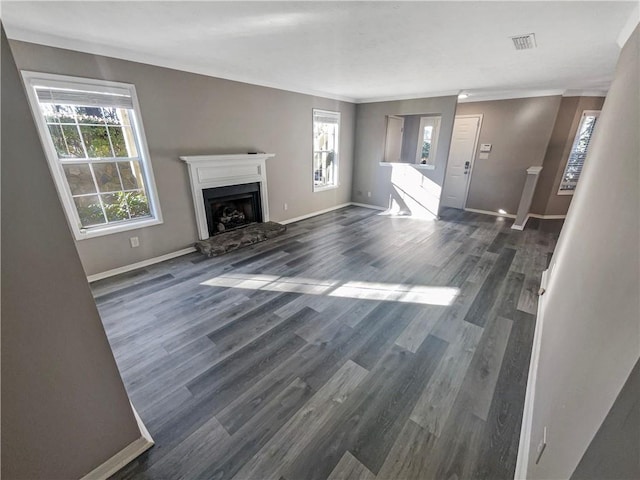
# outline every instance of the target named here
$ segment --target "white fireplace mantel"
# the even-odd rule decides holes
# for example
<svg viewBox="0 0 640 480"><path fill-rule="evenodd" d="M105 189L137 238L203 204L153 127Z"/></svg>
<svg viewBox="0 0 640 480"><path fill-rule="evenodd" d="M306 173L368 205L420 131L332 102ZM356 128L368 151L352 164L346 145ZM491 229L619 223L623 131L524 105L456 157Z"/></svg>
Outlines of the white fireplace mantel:
<svg viewBox="0 0 640 480"><path fill-rule="evenodd" d="M179 158L188 165L189 175L199 236L201 240L209 238L204 202L203 189L258 182L259 182L263 216L263 221L269 221L266 167L266 159L276 156L275 154L265 153L257 154L233 154L217 155L183 156Z"/></svg>

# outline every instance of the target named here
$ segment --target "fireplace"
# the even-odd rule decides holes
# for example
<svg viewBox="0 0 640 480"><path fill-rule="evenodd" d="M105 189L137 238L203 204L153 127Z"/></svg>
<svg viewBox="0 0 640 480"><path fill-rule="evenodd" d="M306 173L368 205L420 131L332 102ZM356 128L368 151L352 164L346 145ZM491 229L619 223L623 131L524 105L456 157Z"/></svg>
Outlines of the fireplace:
<svg viewBox="0 0 640 480"><path fill-rule="evenodd" d="M260 182L202 189L209 236L238 228L254 223L263 221L260 190Z"/></svg>
<svg viewBox="0 0 640 480"><path fill-rule="evenodd" d="M266 160L275 156L274 154L264 153L257 154L233 154L190 156L183 156L179 158L187 164L197 227L199 239L204 240L211 236L208 216L205 205L210 202L203 200L205 190L215 189L219 187L240 186L257 183L259 186L257 195L258 199L258 206L253 209L257 222L269 222L269 212L266 167ZM235 195L239 192L231 193L227 192L222 195ZM244 190L241 194L248 194ZM254 185L251 191L256 190Z"/></svg>

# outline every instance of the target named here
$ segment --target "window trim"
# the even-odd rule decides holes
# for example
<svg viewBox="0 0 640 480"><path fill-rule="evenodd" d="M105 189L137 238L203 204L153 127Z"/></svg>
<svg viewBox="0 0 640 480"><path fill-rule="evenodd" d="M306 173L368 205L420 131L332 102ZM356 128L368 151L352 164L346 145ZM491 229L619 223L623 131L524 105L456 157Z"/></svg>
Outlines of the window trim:
<svg viewBox="0 0 640 480"><path fill-rule="evenodd" d="M141 111L135 87L131 84L95 79L37 72L22 70L21 72L32 113L54 182L68 222L74 236L77 241L162 224L163 220L154 175L143 125ZM145 182L145 192L147 196L152 217L135 220L130 220L120 223L93 226L88 228L83 228L63 169L63 163L59 161L58 156L41 111L35 87L44 86L84 90L88 87L95 87L95 92L130 95L132 101L134 113L132 123L137 135L139 155L143 163L143 171Z"/></svg>
<svg viewBox="0 0 640 480"><path fill-rule="evenodd" d="M339 188L340 185L339 180L340 146L341 136L341 112L314 108L312 111L312 146L311 144L312 154L311 158L312 162L312 176L311 174L313 192L316 193ZM318 186L315 183L315 171L314 156L316 152L314 142L314 130L316 113L321 114L325 114L329 116L335 116L337 119L338 131L336 145L335 157L333 162L335 179L333 184Z"/></svg>
<svg viewBox="0 0 640 480"><path fill-rule="evenodd" d="M441 117L440 115L431 115L429 116L422 116L420 119L417 145L416 152L415 164L425 170L436 170L436 158L438 143L438 139L440 131ZM422 149L424 141L424 129L428 126L432 126L432 132L431 147L429 159L433 159L433 163L427 164L421 164L422 154Z"/></svg>
<svg viewBox="0 0 640 480"><path fill-rule="evenodd" d="M563 183L567 170L571 156L579 140L581 127L586 116L596 116L596 127L601 111L602 110L584 110L581 115L577 127L573 142L567 156L564 168L561 175L559 184L558 186L557 195L561 196L574 195L576 189L568 190L562 190ZM595 128L589 141L589 145L590 147ZM578 181L576 183L576 188L580 178L578 177ZM588 153L588 147L587 148L587 155ZM584 167L584 161L583 163L583 169Z"/></svg>

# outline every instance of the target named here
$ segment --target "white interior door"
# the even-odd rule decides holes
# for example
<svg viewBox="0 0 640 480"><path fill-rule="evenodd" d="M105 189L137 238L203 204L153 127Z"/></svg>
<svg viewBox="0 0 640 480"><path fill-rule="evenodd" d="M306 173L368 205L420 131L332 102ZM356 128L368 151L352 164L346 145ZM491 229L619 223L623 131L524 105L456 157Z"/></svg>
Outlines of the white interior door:
<svg viewBox="0 0 640 480"><path fill-rule="evenodd" d="M403 135L404 117L388 116L384 160L386 162L400 162L401 156Z"/></svg>
<svg viewBox="0 0 640 480"><path fill-rule="evenodd" d="M441 204L444 206L463 209L465 205L474 157L476 149L482 116L478 115L455 116L455 118L451 144Z"/></svg>

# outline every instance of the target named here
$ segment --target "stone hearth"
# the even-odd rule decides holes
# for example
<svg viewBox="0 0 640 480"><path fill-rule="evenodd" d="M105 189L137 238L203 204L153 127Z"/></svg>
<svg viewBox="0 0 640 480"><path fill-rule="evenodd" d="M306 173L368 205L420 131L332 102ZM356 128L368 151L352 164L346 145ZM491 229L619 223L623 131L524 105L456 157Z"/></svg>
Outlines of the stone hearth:
<svg viewBox="0 0 640 480"><path fill-rule="evenodd" d="M275 222L266 222L253 224L231 231L221 233L207 239L196 242L195 245L196 250L209 257L218 256L231 251L272 238L279 236L286 231L286 226Z"/></svg>

